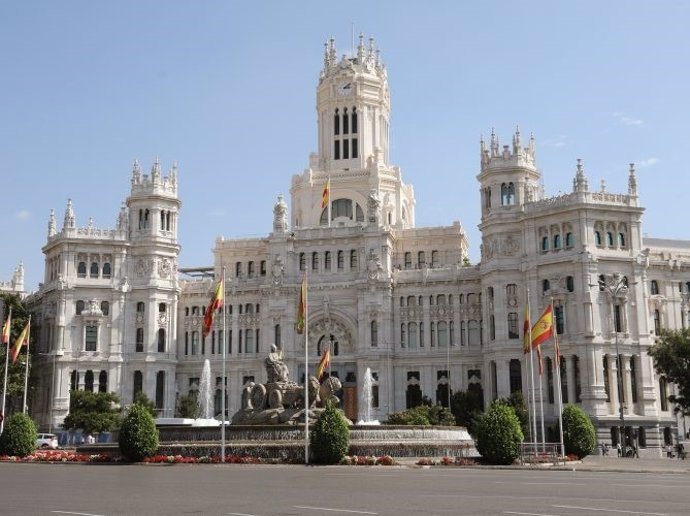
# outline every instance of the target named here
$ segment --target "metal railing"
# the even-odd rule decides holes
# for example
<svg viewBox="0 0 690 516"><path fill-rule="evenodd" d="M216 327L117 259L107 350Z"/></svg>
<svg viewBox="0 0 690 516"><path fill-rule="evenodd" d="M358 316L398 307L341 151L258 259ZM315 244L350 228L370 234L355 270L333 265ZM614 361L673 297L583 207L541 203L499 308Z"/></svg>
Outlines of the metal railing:
<svg viewBox="0 0 690 516"><path fill-rule="evenodd" d="M521 442L519 461L521 465L526 465L549 464L555 465L564 464L567 458L560 456L560 443L544 443Z"/></svg>

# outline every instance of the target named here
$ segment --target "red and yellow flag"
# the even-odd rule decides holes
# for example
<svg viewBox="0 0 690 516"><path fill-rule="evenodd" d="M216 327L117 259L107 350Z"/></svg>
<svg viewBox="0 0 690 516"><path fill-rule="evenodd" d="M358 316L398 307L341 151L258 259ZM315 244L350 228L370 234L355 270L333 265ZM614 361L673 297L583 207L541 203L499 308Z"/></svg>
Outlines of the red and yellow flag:
<svg viewBox="0 0 690 516"><path fill-rule="evenodd" d="M530 316L529 303L525 307L524 321L523 326L523 352L527 354L530 350Z"/></svg>
<svg viewBox="0 0 690 516"><path fill-rule="evenodd" d="M307 313L306 299L307 295L307 279L305 274L300 288L298 304L297 309L296 326L296 330L298 334L302 334L304 332Z"/></svg>
<svg viewBox="0 0 690 516"><path fill-rule="evenodd" d="M15 363L22 346L28 344L30 329L30 321L27 323L17 339L16 339L12 349L11 356L12 363Z"/></svg>
<svg viewBox="0 0 690 516"><path fill-rule="evenodd" d="M9 315L8 315L3 326L2 331L2 343L8 346L10 338L11 316Z"/></svg>
<svg viewBox="0 0 690 516"><path fill-rule="evenodd" d="M532 347L538 346L553 336L553 312L552 307L550 304L544 311L539 319L532 328L532 339L531 341Z"/></svg>
<svg viewBox="0 0 690 516"><path fill-rule="evenodd" d="M205 312L202 330L202 334L205 338L210 331L213 324L216 312L224 305L224 281L220 280L217 284L215 290L214 295L209 304Z"/></svg>
<svg viewBox="0 0 690 516"><path fill-rule="evenodd" d="M328 177L327 181L324 188L322 195L322 203L321 208L323 209L327 207L330 199L330 177Z"/></svg>
<svg viewBox="0 0 690 516"><path fill-rule="evenodd" d="M326 347L323 353L320 361L317 368L315 377L320 380L324 374L325 370L329 367L330 363L330 348Z"/></svg>

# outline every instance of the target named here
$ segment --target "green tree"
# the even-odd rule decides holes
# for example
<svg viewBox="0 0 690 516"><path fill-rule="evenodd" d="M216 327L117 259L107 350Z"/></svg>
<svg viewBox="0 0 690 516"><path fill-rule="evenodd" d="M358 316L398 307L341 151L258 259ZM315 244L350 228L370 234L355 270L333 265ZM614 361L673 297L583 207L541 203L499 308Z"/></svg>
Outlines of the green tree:
<svg viewBox="0 0 690 516"><path fill-rule="evenodd" d="M0 304L5 308L0 315L2 321L1 325L4 325L11 306L12 314L10 333L10 341L8 346L0 345L0 364L4 365L7 353L11 352L12 347L29 320L29 312L24 302L18 294L4 292L0 294ZM27 347L23 347L15 363L10 360L8 365L7 390L5 413L6 417L16 412L23 412L24 380L27 356L25 351ZM31 399L35 390L36 380L29 376L27 399ZM32 330L30 336L30 352L34 351L34 339L32 335L36 335L36 325L32 323ZM3 384L0 383L0 390Z"/></svg>
<svg viewBox="0 0 690 516"><path fill-rule="evenodd" d="M325 408L314 425L310 433L310 440L312 444L313 461L318 464L336 464L347 454L349 447L349 429L347 421L340 410L332 402L328 402Z"/></svg>
<svg viewBox="0 0 690 516"><path fill-rule="evenodd" d="M520 453L520 445L524 438L519 421L512 406L501 400L494 400L486 412L478 418L475 427L475 438L477 450L486 461L491 464L512 464Z"/></svg>
<svg viewBox="0 0 690 516"><path fill-rule="evenodd" d="M655 369L657 373L676 385L678 394L672 394L668 398L675 406L675 411L680 412L686 416L690 415L690 328L681 330L671 330L663 329L655 344L648 349L648 354L653 358Z"/></svg>
<svg viewBox="0 0 690 516"><path fill-rule="evenodd" d="M580 407L568 403L564 408L562 414L564 446L566 454L572 454L582 458L594 452L596 445L596 433L593 425L589 417Z"/></svg>
<svg viewBox="0 0 690 516"><path fill-rule="evenodd" d="M390 414L386 423L392 425L403 425L426 426L432 425L451 426L455 426L455 419L452 413L449 409L438 404L431 406L423 404L413 408Z"/></svg>
<svg viewBox="0 0 690 516"><path fill-rule="evenodd" d="M515 391L504 401L513 408L520 422L521 428L523 435L529 435L529 414L522 391Z"/></svg>
<svg viewBox="0 0 690 516"><path fill-rule="evenodd" d="M468 432L474 435L475 429L475 425L477 418L483 413L483 401L479 392L475 391L456 391L451 398L451 411L455 418L457 424L466 428Z"/></svg>
<svg viewBox="0 0 690 516"><path fill-rule="evenodd" d="M70 430L82 429L86 433L97 433L115 430L120 425L120 411L118 407L119 397L113 393L82 391L70 391L70 408L69 413L65 419L63 425L65 429Z"/></svg>
<svg viewBox="0 0 690 516"><path fill-rule="evenodd" d="M129 460L133 462L138 462L155 454L159 446L159 432L157 428L153 417L144 406L134 402L129 408L124 418L120 429L118 442L121 453Z"/></svg>
<svg viewBox="0 0 690 516"><path fill-rule="evenodd" d="M178 400L177 405L177 417L184 418L197 418L199 413L199 407L196 398L193 394L182 395Z"/></svg>
<svg viewBox="0 0 690 516"><path fill-rule="evenodd" d="M156 417L155 405L153 401L148 398L146 394L142 391L138 391L135 396L133 402L142 405L150 413L152 417Z"/></svg>
<svg viewBox="0 0 690 516"><path fill-rule="evenodd" d="M3 432L0 436L0 455L6 455L23 457L30 454L35 450L37 437L37 428L35 423L27 414L21 413L16 413L7 419Z"/></svg>

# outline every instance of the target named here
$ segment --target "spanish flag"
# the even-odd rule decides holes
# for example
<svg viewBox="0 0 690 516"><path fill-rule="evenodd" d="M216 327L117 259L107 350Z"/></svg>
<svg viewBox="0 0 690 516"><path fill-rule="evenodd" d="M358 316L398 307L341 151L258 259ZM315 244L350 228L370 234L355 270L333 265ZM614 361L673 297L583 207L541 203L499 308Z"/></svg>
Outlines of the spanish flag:
<svg viewBox="0 0 690 516"><path fill-rule="evenodd" d="M538 346L553 336L553 310L550 304L544 311L539 319L532 328L532 336L531 343L532 347Z"/></svg>
<svg viewBox="0 0 690 516"><path fill-rule="evenodd" d="M296 326L296 330L298 334L302 334L304 332L307 314L307 308L306 304L307 300L307 279L305 275L301 284L297 309Z"/></svg>
<svg viewBox="0 0 690 516"><path fill-rule="evenodd" d="M323 353L320 361L317 368L315 377L320 381L325 371L330 365L330 351L329 347L326 347Z"/></svg>
<svg viewBox="0 0 690 516"><path fill-rule="evenodd" d="M2 343L6 345L10 344L9 343L10 338L11 316L11 311L10 314L6 319L2 329Z"/></svg>
<svg viewBox="0 0 690 516"><path fill-rule="evenodd" d="M213 324L214 318L217 310L221 308L224 304L224 281L220 280L217 284L215 290L214 295L209 304L205 312L202 330L203 337L206 337L210 331Z"/></svg>
<svg viewBox="0 0 690 516"><path fill-rule="evenodd" d="M530 350L530 316L529 303L525 307L524 319L523 328L523 351L526 355Z"/></svg>
<svg viewBox="0 0 690 516"><path fill-rule="evenodd" d="M327 207L330 199L330 177L328 177L327 181L324 188L322 195L322 203L321 208L323 209Z"/></svg>
<svg viewBox="0 0 690 516"><path fill-rule="evenodd" d="M11 358L13 364L15 363L22 346L28 344L29 339L30 327L30 320L26 325L17 339L16 339L12 349Z"/></svg>

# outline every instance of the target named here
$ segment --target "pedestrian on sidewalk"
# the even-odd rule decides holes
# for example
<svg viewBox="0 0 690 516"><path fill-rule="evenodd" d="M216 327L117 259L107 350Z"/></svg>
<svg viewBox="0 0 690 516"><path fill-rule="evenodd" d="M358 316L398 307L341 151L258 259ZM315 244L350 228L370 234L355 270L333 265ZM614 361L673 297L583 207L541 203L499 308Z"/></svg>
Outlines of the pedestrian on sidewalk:
<svg viewBox="0 0 690 516"><path fill-rule="evenodd" d="M620 442L618 442L617 445L617 453L618 457L622 457L622 448Z"/></svg>

